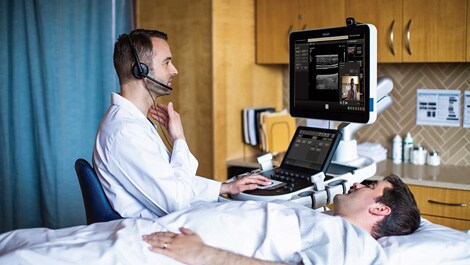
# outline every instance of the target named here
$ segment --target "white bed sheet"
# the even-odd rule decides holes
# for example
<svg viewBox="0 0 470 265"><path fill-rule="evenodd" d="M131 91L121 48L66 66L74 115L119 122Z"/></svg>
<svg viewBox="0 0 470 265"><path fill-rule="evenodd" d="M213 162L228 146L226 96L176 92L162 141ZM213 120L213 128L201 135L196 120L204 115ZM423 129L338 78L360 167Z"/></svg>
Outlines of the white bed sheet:
<svg viewBox="0 0 470 265"><path fill-rule="evenodd" d="M375 260L374 264L383 264L385 257L389 257L390 264L470 264L470 235L462 232L439 226L423 220L421 227L415 234L402 237L390 237L381 239L377 242L371 238L367 238L360 229L346 225L339 229L323 224L328 224L327 219L311 226L319 234L323 232L325 236L319 238L320 245L315 251L298 254L304 246L299 239L303 236L315 237L315 233L309 234L299 230L299 216L306 218L294 208L273 203L261 202L236 202L238 203L201 204L185 211L171 214L156 221L141 219L125 219L104 223L54 230L43 228L25 229L8 232L0 235L0 264L115 264L181 264L164 256L149 251L146 243L140 237L155 231L171 230L176 232L181 225L197 231L206 243L245 255L271 260L295 262L298 257L317 259L312 261L324 264L339 264L336 259L342 255L343 260L352 264L368 264L357 259L361 256L368 256L367 260ZM329 240L338 235L344 235L344 240ZM260 205L263 210L260 215ZM338 222L339 218L332 222Z"/></svg>
<svg viewBox="0 0 470 265"><path fill-rule="evenodd" d="M304 246L301 242L298 209L307 210L307 214L316 214L322 217L327 215L317 212L313 212L302 206L297 209L285 205L267 202L246 202L200 204L183 211L171 214L154 221L142 219L126 219L86 226L80 226L56 230L40 228L17 230L0 235L0 264L91 264L181 264L166 257L149 251L148 246L141 238L142 235L163 230L177 231L179 227L184 226L196 231L206 243L244 255L268 260L294 262L301 258L300 252ZM311 253L303 253L302 257L318 259L324 262L338 264L335 259L345 257L352 265L364 255L363 242L368 240L380 250L375 253L368 253L375 260L384 259L385 255L378 244L364 232L347 225L334 229L326 221L318 222L317 233L326 235L315 238L319 243L317 257ZM331 240L332 236L339 236L340 240ZM342 222L338 216L335 222ZM348 253L340 253L347 249Z"/></svg>

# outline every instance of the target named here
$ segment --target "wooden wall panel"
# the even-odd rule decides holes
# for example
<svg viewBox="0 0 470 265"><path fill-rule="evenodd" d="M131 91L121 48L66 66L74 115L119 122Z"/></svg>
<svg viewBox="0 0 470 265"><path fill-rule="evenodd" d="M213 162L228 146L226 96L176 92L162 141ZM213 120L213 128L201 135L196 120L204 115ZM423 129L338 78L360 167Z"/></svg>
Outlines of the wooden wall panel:
<svg viewBox="0 0 470 265"><path fill-rule="evenodd" d="M257 153L257 150L247 147L242 141L241 112L243 108L253 106L270 105L278 109L282 108L282 66L261 66L255 64L255 5L254 0L225 0L212 2L213 16L213 79L214 139L214 171L217 179L222 180L226 179L226 159L234 158Z"/></svg>
<svg viewBox="0 0 470 265"><path fill-rule="evenodd" d="M199 162L198 174L204 176L211 177L213 165L212 102L212 91L211 38L211 0L200 0L196 1L188 0L169 1L165 0L136 0L136 27L141 28L157 29L166 32L169 36L169 43L172 51L173 61L179 72L173 81L174 92L170 96L159 98L159 102L173 102L176 109L181 115L187 140L191 150Z"/></svg>

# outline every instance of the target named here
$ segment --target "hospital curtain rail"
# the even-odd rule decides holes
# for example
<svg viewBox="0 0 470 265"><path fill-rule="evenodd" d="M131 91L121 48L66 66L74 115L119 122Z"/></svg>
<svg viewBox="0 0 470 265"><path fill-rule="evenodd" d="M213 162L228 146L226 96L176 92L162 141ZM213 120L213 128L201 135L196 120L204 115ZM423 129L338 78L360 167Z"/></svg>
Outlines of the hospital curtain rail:
<svg viewBox="0 0 470 265"><path fill-rule="evenodd" d="M43 1L33 0L0 0L0 7L0 171L0 232L19 228L40 227L60 228L86 223L84 209L79 186L74 169L75 159L82 157L90 161L97 128L109 104L111 91L118 91L119 86L112 59L114 43L119 35L131 30L132 0L88 0L74 1L52 0Z"/></svg>

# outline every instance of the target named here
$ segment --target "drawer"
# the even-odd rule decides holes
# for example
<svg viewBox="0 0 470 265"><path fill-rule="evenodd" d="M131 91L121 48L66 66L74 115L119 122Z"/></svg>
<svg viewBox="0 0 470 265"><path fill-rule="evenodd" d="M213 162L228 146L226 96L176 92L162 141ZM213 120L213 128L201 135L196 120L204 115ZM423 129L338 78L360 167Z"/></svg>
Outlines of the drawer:
<svg viewBox="0 0 470 265"><path fill-rule="evenodd" d="M422 186L408 185L414 195L420 210L423 215L427 215L465 220L470 220L470 191L448 189L442 188L424 187Z"/></svg>
<svg viewBox="0 0 470 265"><path fill-rule="evenodd" d="M422 217L433 223L438 224L452 228L463 231L466 230L470 230L470 220L466 220L454 219L442 217L438 217L426 215L422 215Z"/></svg>

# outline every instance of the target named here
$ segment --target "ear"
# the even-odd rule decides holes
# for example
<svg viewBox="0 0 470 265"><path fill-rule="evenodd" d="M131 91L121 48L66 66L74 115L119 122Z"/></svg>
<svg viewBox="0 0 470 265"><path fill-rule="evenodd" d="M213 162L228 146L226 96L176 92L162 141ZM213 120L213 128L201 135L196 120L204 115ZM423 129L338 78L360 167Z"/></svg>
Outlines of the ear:
<svg viewBox="0 0 470 265"><path fill-rule="evenodd" d="M390 214L391 212L391 208L381 203L379 203L375 205L370 207L369 209L369 213L378 216L386 216Z"/></svg>

